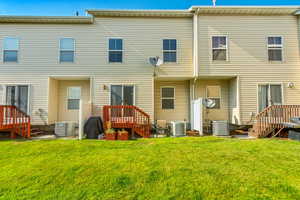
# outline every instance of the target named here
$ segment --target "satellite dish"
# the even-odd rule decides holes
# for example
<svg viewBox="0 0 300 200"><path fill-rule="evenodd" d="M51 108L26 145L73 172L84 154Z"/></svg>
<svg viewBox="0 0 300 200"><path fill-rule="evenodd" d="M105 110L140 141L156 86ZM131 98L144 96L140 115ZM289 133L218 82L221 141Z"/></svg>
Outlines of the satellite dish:
<svg viewBox="0 0 300 200"><path fill-rule="evenodd" d="M152 66L157 67L161 66L163 63L162 58L161 60L158 56L156 57L151 57L150 56L149 61Z"/></svg>
<svg viewBox="0 0 300 200"><path fill-rule="evenodd" d="M212 108L216 106L216 102L212 99L205 99L204 102L204 106L205 104L206 108Z"/></svg>

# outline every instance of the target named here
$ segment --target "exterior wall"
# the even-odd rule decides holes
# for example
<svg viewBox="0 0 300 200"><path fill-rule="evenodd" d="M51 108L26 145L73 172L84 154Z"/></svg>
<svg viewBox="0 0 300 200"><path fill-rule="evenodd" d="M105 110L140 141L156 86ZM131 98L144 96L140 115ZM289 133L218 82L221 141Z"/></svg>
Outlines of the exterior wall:
<svg viewBox="0 0 300 200"><path fill-rule="evenodd" d="M169 77L173 76L186 77L192 76L192 20L189 18L121 18L114 17L110 18L96 18L94 24L11 24L0 24L0 56L1 60L0 65L0 85L9 83L24 84L29 84L32 86L31 97L31 114L33 124L43 124L44 120L36 113L40 109L44 110L46 114L53 106L49 105L48 98L49 90L54 90L49 85L49 76L82 76L91 77L92 81L92 102L95 113L101 113L101 107L109 103L109 90L104 90L104 85L114 84L129 83L136 85L136 105L140 107L153 118L154 111L153 98L153 68L148 62L149 56L162 56L162 40L165 38L175 38L178 42L178 60L177 64L170 64L161 66L159 76ZM17 37L20 39L19 58L19 63L2 63L3 51L3 37ZM124 62L121 64L114 64L108 63L108 38L116 38L114 37L123 38L124 42ZM59 39L65 37L71 37L75 39L75 63L59 63L58 59L59 55ZM56 117L50 114L49 122L54 122ZM4 99L1 91L0 93L0 99Z"/></svg>
<svg viewBox="0 0 300 200"><path fill-rule="evenodd" d="M299 75L300 71L299 38L297 20L296 16L238 16L208 16L200 15L198 21L199 28L198 37L198 49L199 75L208 77L217 76L239 76L240 90L240 105L241 119L243 123L249 122L252 114L257 113L257 84L265 82L278 83L283 83L284 104L299 104L300 92L300 82ZM225 62L212 62L211 37L215 35L226 35L228 38L229 60ZM267 55L267 36L283 36L283 62L277 62L269 63ZM293 82L296 88L287 88L287 82Z"/></svg>
<svg viewBox="0 0 300 200"><path fill-rule="evenodd" d="M48 123L51 124L52 124L58 121L58 86L58 80L52 79L54 78L49 78L49 86L48 103Z"/></svg>
<svg viewBox="0 0 300 200"><path fill-rule="evenodd" d="M189 82L187 81L155 81L155 119L158 120L165 120L169 121L178 120L184 121L182 120L189 120L190 114L189 109L190 111L189 104L190 100L189 99ZM175 109L171 110L163 110L161 107L161 87L162 87L165 86L175 87Z"/></svg>
<svg viewBox="0 0 300 200"><path fill-rule="evenodd" d="M83 102L83 115L86 117L89 111L87 106L86 106L90 100L90 81L88 80L77 81L65 80L59 80L58 83L58 96L57 94L58 100L58 121L78 121L79 119L79 110L68 110L67 102L68 100L68 87L80 87L81 89L81 98Z"/></svg>
<svg viewBox="0 0 300 200"><path fill-rule="evenodd" d="M205 120L229 120L229 85L228 80L198 80L196 83L196 94L195 92L196 99L199 98L206 98L206 90L207 86L217 86L217 85L221 87L221 92L220 109L204 109L203 118Z"/></svg>

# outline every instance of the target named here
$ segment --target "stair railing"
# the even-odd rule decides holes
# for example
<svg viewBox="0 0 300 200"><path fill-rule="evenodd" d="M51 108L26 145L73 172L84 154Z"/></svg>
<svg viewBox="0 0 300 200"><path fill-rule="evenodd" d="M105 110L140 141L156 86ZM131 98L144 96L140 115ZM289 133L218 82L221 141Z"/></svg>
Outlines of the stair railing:
<svg viewBox="0 0 300 200"><path fill-rule="evenodd" d="M277 129L278 130L285 128L285 123L289 123L291 118L294 117L300 117L300 105L273 105L266 108L255 117L255 122L253 126L253 131L256 137L264 137L268 136L271 132Z"/></svg>

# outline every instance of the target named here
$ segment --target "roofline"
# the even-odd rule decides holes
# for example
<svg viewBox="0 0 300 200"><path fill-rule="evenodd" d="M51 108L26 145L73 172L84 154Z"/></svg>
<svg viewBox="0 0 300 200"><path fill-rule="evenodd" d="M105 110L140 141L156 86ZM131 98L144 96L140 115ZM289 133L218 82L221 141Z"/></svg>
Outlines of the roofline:
<svg viewBox="0 0 300 200"><path fill-rule="evenodd" d="M60 24L92 24L93 22L93 18L88 16L18 16L4 15L0 15L0 23L41 23Z"/></svg>
<svg viewBox="0 0 300 200"><path fill-rule="evenodd" d="M293 15L297 13L300 9L300 5L296 5L294 6L214 6L193 6L188 9L190 11L199 14L214 14L227 15L225 14L231 15L235 15L233 14L240 15Z"/></svg>
<svg viewBox="0 0 300 200"><path fill-rule="evenodd" d="M178 17L192 17L193 15L192 11L186 10L139 10L141 9L135 10L130 10L126 9L122 10L116 10L96 9L87 9L86 12L96 17Z"/></svg>

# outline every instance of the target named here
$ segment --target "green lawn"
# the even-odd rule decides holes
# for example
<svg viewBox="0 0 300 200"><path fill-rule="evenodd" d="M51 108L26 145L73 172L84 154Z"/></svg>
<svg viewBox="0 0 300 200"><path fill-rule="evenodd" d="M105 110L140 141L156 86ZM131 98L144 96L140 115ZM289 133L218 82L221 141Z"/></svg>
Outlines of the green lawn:
<svg viewBox="0 0 300 200"><path fill-rule="evenodd" d="M112 200L119 199L125 200L130 199L215 199L219 200L238 199L300 199L300 142L266 139L245 141L234 139L226 139L209 137L201 138L181 138L147 139L125 142L118 141L114 142L102 141L66 141L62 140L50 141L28 141L24 142L12 141L0 141L0 199L24 199L28 200L39 199L108 199Z"/></svg>

